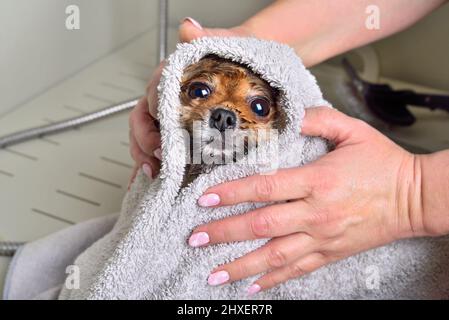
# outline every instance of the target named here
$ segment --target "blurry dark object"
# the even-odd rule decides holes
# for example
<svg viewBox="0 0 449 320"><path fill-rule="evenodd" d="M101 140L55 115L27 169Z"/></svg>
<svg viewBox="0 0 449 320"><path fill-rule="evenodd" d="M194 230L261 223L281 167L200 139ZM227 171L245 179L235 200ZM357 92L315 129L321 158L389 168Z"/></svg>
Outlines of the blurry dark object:
<svg viewBox="0 0 449 320"><path fill-rule="evenodd" d="M343 59L342 63L344 68L350 79L350 85L354 92L375 115L387 123L402 126L410 126L417 120L414 116L407 108L409 105L426 108L431 110L440 109L445 110L449 112L449 96L441 95L414 93L416 92L409 90L395 90L386 84L375 84L367 82L360 78L354 68L347 59Z"/></svg>

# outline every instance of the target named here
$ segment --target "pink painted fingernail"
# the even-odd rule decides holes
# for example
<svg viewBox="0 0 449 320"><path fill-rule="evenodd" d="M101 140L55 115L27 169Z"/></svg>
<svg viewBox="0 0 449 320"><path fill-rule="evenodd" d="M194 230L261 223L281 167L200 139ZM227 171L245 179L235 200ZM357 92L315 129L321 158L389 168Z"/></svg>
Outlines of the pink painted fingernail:
<svg viewBox="0 0 449 320"><path fill-rule="evenodd" d="M218 271L218 272L211 274L208 278L208 284L212 286L215 286L223 284L229 280L230 278L229 273L225 271Z"/></svg>
<svg viewBox="0 0 449 320"><path fill-rule="evenodd" d="M162 153L161 148L157 148L159 149L156 149L153 153L156 158L161 161L162 161Z"/></svg>
<svg viewBox="0 0 449 320"><path fill-rule="evenodd" d="M142 168L145 174L151 179L152 179L152 171L151 166L145 163L146 164L143 164Z"/></svg>
<svg viewBox="0 0 449 320"><path fill-rule="evenodd" d="M198 202L199 206L204 207L209 207L217 205L220 203L220 199L219 195L211 193L212 194L208 194L201 196L198 200Z"/></svg>
<svg viewBox="0 0 449 320"><path fill-rule="evenodd" d="M189 21L191 23L197 28L201 30L203 29L203 28L199 22L194 19L190 17L185 17L182 21L183 24L185 21Z"/></svg>
<svg viewBox="0 0 449 320"><path fill-rule="evenodd" d="M199 247L206 244L210 242L209 235L205 232L197 232L199 233L195 233L190 237L188 242L191 247Z"/></svg>
<svg viewBox="0 0 449 320"><path fill-rule="evenodd" d="M251 285L248 289L247 294L248 292L248 296L250 296L254 295L260 291L261 290L261 286L257 284L255 284Z"/></svg>

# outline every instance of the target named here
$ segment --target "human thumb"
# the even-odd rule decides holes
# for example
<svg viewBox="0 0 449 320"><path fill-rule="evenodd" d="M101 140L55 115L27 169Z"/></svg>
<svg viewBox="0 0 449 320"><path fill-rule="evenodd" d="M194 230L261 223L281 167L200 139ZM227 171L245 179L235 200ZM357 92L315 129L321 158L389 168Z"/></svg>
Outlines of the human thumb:
<svg viewBox="0 0 449 320"><path fill-rule="evenodd" d="M303 122L301 133L310 136L318 136L334 142L337 146L355 140L359 136L367 131L368 125L360 120L348 116L334 109L326 107L315 107L306 109L306 113Z"/></svg>
<svg viewBox="0 0 449 320"><path fill-rule="evenodd" d="M208 35L207 34L206 30L202 27L200 23L194 19L190 17L187 17L183 19L179 28L179 40L182 42L189 42L197 38L204 36Z"/></svg>

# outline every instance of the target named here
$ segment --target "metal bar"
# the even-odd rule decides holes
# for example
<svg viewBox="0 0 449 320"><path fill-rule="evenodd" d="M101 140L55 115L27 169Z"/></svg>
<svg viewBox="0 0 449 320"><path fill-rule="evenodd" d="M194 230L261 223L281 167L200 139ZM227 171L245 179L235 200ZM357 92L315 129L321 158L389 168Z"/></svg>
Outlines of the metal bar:
<svg viewBox="0 0 449 320"><path fill-rule="evenodd" d="M135 99L128 101L90 113L47 125L32 128L16 132L0 138L0 148L3 148L36 138L50 135L71 129L79 126L84 125L129 109L133 108L139 100L139 98L135 98Z"/></svg>
<svg viewBox="0 0 449 320"><path fill-rule="evenodd" d="M160 62L164 60L167 56L168 36L168 14L169 9L168 0L159 0L159 48L158 59Z"/></svg>
<svg viewBox="0 0 449 320"><path fill-rule="evenodd" d="M15 242L3 241L5 242L0 242L0 256L3 256L12 257L19 248L25 244L26 243L20 242Z"/></svg>

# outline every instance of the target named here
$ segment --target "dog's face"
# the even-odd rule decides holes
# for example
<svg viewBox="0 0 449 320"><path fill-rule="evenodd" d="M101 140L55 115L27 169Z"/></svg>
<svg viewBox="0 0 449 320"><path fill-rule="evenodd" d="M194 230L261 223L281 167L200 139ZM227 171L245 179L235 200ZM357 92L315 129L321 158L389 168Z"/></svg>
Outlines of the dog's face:
<svg viewBox="0 0 449 320"><path fill-rule="evenodd" d="M279 110L277 104L277 92L265 81L245 67L231 61L214 56L207 56L197 63L187 67L184 73L181 86L181 121L183 125L191 134L195 135L193 123L200 123L202 145L203 151L212 153L227 152L220 143L220 151L212 143L218 132L223 136L228 135L235 137L245 135L246 139L251 139L260 129L278 129ZM203 150L207 147L211 150Z"/></svg>

